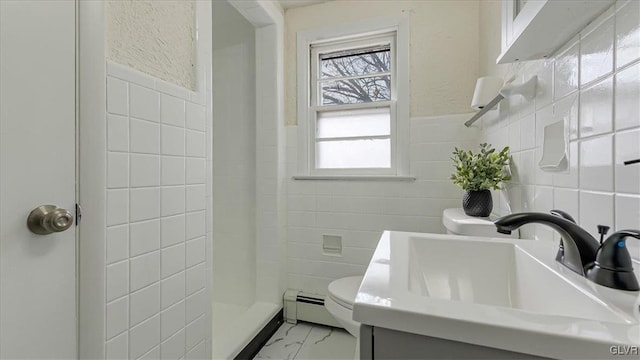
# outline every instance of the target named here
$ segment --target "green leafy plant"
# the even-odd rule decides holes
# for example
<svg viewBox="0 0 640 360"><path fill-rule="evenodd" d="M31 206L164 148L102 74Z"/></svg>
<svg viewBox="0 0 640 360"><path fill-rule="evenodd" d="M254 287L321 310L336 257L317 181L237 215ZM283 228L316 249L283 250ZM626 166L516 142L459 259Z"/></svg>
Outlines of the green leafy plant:
<svg viewBox="0 0 640 360"><path fill-rule="evenodd" d="M456 146L452 159L454 163L455 170L450 179L464 190L476 191L485 190L501 190L500 183L511 179L510 174L505 170L505 166L509 165L509 147L505 147L502 151L498 152L492 147L486 143L480 144L480 153L474 153L470 150L466 151L459 149Z"/></svg>

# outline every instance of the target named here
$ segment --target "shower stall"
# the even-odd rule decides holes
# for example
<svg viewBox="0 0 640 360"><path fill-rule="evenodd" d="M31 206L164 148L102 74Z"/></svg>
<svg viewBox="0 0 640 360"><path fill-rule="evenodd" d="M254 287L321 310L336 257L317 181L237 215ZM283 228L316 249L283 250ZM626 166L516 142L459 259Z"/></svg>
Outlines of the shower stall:
<svg viewBox="0 0 640 360"><path fill-rule="evenodd" d="M282 121L274 118L265 118L259 107L265 107L265 96L258 84L266 80L264 72L276 73L275 69L268 69L264 58L268 55L260 51L262 31L242 13L253 2L213 1L213 25L212 89L213 97L213 190L212 307L212 344L213 358L234 358L248 343L281 309L284 271L284 242L281 238L284 228L264 221L265 216L279 215L277 187L269 188L272 179L266 180L270 173L278 174L278 163L270 161L270 152L277 156L278 131L268 131L270 127L283 128ZM269 147L265 148L265 136L276 137L268 140ZM272 101L280 101L276 96Z"/></svg>

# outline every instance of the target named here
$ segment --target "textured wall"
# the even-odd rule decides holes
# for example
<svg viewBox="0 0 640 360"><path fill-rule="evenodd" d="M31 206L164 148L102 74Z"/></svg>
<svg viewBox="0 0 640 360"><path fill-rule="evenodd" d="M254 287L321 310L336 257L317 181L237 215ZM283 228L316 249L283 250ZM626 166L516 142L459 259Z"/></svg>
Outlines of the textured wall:
<svg viewBox="0 0 640 360"><path fill-rule="evenodd" d="M107 27L107 59L128 66L156 77L193 90L195 86L194 75L194 36L195 32L194 9L194 4L192 0L184 1L165 0L161 1L139 0L109 0L106 7Z"/></svg>
<svg viewBox="0 0 640 360"><path fill-rule="evenodd" d="M406 12L410 13L410 74L411 116L430 116L447 114L466 113L470 111L470 103L478 72L479 47L478 42L478 20L479 1L392 1L388 0L372 1L348 1L344 0L288 10L285 14L285 69L289 69L285 75L285 120L287 125L296 124L296 35L298 31L369 18L383 17Z"/></svg>

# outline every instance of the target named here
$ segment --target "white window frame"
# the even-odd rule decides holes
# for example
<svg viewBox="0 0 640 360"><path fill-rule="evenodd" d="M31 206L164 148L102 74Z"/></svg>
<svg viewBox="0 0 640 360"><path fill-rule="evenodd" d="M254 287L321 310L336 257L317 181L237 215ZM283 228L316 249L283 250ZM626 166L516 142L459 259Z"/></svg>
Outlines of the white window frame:
<svg viewBox="0 0 640 360"><path fill-rule="evenodd" d="M299 153L298 160L299 178L311 178L316 177L326 179L348 176L377 177L388 179L408 177L409 171L409 17L405 14L398 16L354 22L347 25L330 26L299 32L297 36L297 99L298 143ZM390 107L391 123L391 168L377 169L315 169L315 142L316 116L320 108L324 111L340 111L376 107ZM325 106L313 106L311 99L318 99L316 84L311 83L313 70L317 75L317 69L311 67L319 61L310 61L320 54L344 49L366 47L383 43L391 43L391 84L391 101L382 101L374 103Z"/></svg>

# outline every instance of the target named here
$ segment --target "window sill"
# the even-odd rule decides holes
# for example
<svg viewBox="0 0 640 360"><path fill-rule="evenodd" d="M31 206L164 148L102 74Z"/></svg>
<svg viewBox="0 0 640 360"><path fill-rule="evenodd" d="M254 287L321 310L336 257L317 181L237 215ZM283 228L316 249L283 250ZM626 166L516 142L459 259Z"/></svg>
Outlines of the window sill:
<svg viewBox="0 0 640 360"><path fill-rule="evenodd" d="M294 180L318 180L341 181L393 181L412 182L416 181L416 178L412 176L397 176L375 175L295 175L291 177Z"/></svg>

